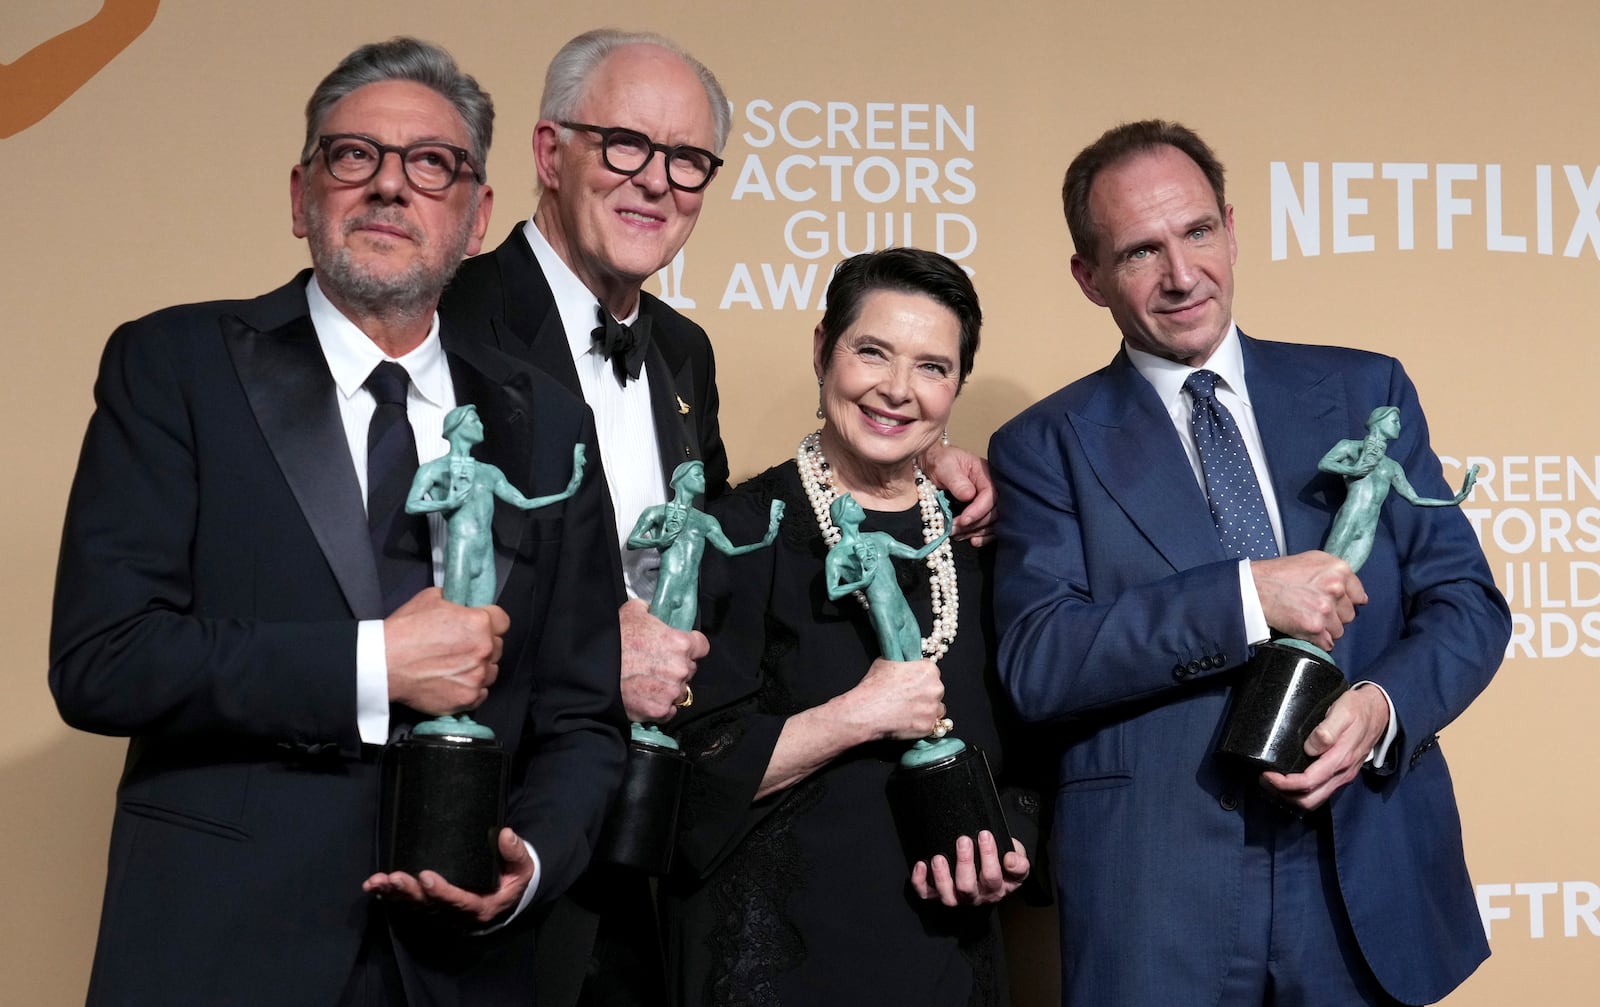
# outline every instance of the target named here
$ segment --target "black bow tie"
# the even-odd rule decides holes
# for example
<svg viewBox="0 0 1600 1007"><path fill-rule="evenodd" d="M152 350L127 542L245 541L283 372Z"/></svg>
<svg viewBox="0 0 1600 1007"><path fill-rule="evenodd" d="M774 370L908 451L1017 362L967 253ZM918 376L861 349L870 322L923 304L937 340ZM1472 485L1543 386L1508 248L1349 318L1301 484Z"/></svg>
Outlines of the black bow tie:
<svg viewBox="0 0 1600 1007"><path fill-rule="evenodd" d="M592 331L592 337L603 356L612 362L618 383L625 386L628 379L639 379L650 338L651 318L641 314L632 325L621 324L602 306L597 306L597 315L600 325Z"/></svg>

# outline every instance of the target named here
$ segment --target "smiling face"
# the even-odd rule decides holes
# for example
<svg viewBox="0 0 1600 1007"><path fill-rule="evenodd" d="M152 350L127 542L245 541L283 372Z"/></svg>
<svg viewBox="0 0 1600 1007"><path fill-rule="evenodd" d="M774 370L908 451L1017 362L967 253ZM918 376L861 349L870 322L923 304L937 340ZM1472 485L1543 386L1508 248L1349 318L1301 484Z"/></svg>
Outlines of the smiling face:
<svg viewBox="0 0 1600 1007"><path fill-rule="evenodd" d="M1192 366L1203 365L1225 336L1232 320L1233 268L1237 255L1231 206L1219 208L1216 196L1199 167L1178 149L1165 146L1132 156L1101 171L1090 187L1089 207L1096 237L1095 256L1073 255L1071 272L1088 299L1109 310L1130 347Z"/></svg>
<svg viewBox="0 0 1600 1007"><path fill-rule="evenodd" d="M668 186L664 155L655 152L645 168L631 177L612 171L603 163L600 136L581 130L566 131L552 120L538 121L533 145L543 194L535 217L540 230L561 258L617 318L631 313L643 282L673 259L694 229L705 193L690 193ZM693 70L674 54L653 45L630 45L613 52L591 74L573 121L635 130L666 146L691 145L709 150L715 147L714 122L706 91Z"/></svg>
<svg viewBox="0 0 1600 1007"><path fill-rule="evenodd" d="M909 489L916 458L940 438L946 426L959 386L960 324L955 314L930 296L890 290L876 290L864 295L856 320L841 334L828 358L822 358L825 336L820 325L814 337L814 368L822 381L821 403L826 421L822 446L841 490L884 499L883 489L893 483L897 493Z"/></svg>
<svg viewBox="0 0 1600 1007"><path fill-rule="evenodd" d="M307 165L296 165L290 176L294 235L307 238L319 283L338 308L353 317L431 313L441 291L463 258L480 250L492 202L491 189L476 184L466 168L449 188L437 193L418 192L406 179L398 156L384 155L379 172L366 183L352 184L333 179L319 151ZM470 147L468 132L459 114L443 96L423 85L407 81L386 81L362 86L335 104L319 127L319 134L356 133L390 145L402 146L424 140L440 140L459 147Z"/></svg>

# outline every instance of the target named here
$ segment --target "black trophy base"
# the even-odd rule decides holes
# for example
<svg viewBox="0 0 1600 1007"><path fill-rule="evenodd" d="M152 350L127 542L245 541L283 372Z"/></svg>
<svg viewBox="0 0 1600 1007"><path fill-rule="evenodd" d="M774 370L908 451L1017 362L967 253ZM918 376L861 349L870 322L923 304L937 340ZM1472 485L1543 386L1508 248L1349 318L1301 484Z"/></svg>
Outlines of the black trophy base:
<svg viewBox="0 0 1600 1007"><path fill-rule="evenodd" d="M1243 679L1236 687L1218 753L1243 760L1257 769L1289 774L1303 771L1313 759L1304 752L1304 744L1334 701L1350 687L1340 669L1332 662L1287 642L1273 641L1259 646L1246 668Z"/></svg>
<svg viewBox="0 0 1600 1007"><path fill-rule="evenodd" d="M670 868L675 843L679 811L690 768L690 761L681 751L630 739L622 787L608 815L595 856L598 861L635 870L650 876L664 876Z"/></svg>
<svg viewBox="0 0 1600 1007"><path fill-rule="evenodd" d="M908 865L943 854L953 869L956 861L956 839L964 834L976 843L980 830L992 832L1001 856L1014 849L1000 799L984 753L976 746L966 745L958 754L919 767L897 766L888 781L888 798Z"/></svg>
<svg viewBox="0 0 1600 1007"><path fill-rule="evenodd" d="M379 834L379 860L381 871L403 871L414 875L425 869L434 871L456 886L485 895L499 887L500 869L497 834L504 825L508 755L496 740L415 736L389 744L383 755L383 790Z"/></svg>

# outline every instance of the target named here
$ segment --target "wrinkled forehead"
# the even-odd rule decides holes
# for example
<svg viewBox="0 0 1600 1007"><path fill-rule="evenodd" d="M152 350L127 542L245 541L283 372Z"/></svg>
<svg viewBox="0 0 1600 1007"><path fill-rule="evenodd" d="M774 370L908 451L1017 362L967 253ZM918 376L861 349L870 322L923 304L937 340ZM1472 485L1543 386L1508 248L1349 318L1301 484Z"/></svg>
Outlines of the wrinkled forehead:
<svg viewBox="0 0 1600 1007"><path fill-rule="evenodd" d="M415 82L393 80L363 85L341 99L331 107L319 127L320 134L355 133L367 135L384 142L407 143L423 139L440 139L465 147L470 146L468 129L458 110L443 95L424 85Z"/></svg>
<svg viewBox="0 0 1600 1007"><path fill-rule="evenodd" d="M715 143L715 125L707 91L694 70L676 54L657 46L642 43L623 47L608 55L588 77L578 106L582 120L602 125L624 126L650 133L657 141L690 144L709 148Z"/></svg>

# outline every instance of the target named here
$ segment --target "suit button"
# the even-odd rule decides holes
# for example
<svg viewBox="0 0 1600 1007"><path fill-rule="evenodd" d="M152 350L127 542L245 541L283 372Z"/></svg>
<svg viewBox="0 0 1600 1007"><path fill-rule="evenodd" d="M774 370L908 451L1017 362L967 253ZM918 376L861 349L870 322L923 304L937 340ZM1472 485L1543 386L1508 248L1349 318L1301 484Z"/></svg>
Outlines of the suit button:
<svg viewBox="0 0 1600 1007"><path fill-rule="evenodd" d="M1222 809L1229 812L1235 811L1239 804L1238 799L1234 795L1225 793L1219 797L1219 804Z"/></svg>
<svg viewBox="0 0 1600 1007"><path fill-rule="evenodd" d="M1206 667L1205 663L1198 659L1190 661L1188 665L1188 671L1190 675L1197 674Z"/></svg>
<svg viewBox="0 0 1600 1007"><path fill-rule="evenodd" d="M1189 674L1187 668L1182 664L1177 664L1173 670L1173 677L1180 681L1184 680Z"/></svg>

